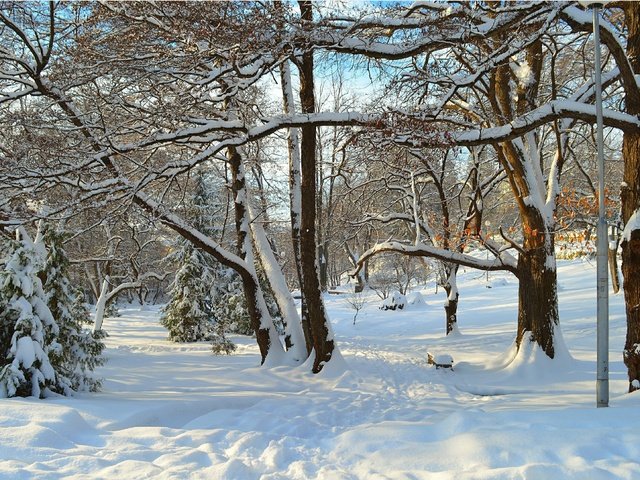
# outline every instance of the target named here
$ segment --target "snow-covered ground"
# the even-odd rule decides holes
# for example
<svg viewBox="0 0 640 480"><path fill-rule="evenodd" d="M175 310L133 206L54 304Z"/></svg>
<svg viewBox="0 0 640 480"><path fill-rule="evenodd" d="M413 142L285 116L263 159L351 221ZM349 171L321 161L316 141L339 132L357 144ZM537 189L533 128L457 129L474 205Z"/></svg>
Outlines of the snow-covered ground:
<svg viewBox="0 0 640 480"><path fill-rule="evenodd" d="M167 342L156 309L128 309L118 319L106 319L108 363L99 371L106 379L102 393L69 398L0 400L0 479L108 478L123 479L157 478L250 479L586 479L640 478L640 394L628 395L621 353L625 333L622 296L611 296L610 409L595 409L595 265L583 259L559 263L561 329L568 353L561 351L554 362L527 351L505 368L516 328L517 283L507 274L490 274L489 285L483 274L469 270L460 277L460 334L444 338L443 295L429 286L422 291L427 304L402 311L379 311L380 300L373 294L353 325L353 311L345 295L327 295L327 304L347 371L332 366L316 377L303 368L260 368L257 349L251 339L235 338L240 348L233 356L212 357L207 344L174 344ZM454 372L427 366L427 352L454 357Z"/></svg>

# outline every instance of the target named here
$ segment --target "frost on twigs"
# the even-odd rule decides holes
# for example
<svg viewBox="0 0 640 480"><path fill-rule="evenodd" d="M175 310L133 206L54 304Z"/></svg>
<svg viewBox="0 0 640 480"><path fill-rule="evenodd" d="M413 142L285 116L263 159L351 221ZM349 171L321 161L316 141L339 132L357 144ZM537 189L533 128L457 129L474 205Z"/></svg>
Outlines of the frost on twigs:
<svg viewBox="0 0 640 480"><path fill-rule="evenodd" d="M364 139L368 136L375 136L378 140L382 139L401 144L409 143L413 147L445 147L453 144L453 138L449 132L444 130L433 121L435 117L432 112L422 111L414 112L393 110L384 112L375 120L371 120L365 124L366 129L363 136L356 137L356 142L359 138Z"/></svg>

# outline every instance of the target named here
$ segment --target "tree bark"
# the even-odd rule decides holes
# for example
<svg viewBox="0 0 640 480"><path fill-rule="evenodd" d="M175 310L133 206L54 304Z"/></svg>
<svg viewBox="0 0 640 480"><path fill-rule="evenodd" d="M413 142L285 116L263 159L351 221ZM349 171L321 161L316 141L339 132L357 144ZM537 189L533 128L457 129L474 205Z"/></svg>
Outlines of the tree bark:
<svg viewBox="0 0 640 480"><path fill-rule="evenodd" d="M251 230L259 260L268 281L273 291L274 296L284 320L285 340L287 351L291 356L294 363L301 363L309 357L305 345L305 341L300 319L292 296L287 287L286 280L270 246L263 225L254 219L251 223ZM256 216L251 214L253 220Z"/></svg>
<svg viewBox="0 0 640 480"><path fill-rule="evenodd" d="M530 208L524 218L524 245L518 259L519 299L518 327L516 341L518 348L522 347L522 342L528 339L538 344L548 357L554 358L555 354L554 341L555 328L559 323L557 292L557 275L555 259L553 232L548 231L542 218L537 210Z"/></svg>
<svg viewBox="0 0 640 480"><path fill-rule="evenodd" d="M617 251L618 243L617 239L614 239L613 236L609 236L608 260L611 282L614 295L615 294L619 293L620 287L620 282L618 270ZM611 248L613 244L614 248Z"/></svg>
<svg viewBox="0 0 640 480"><path fill-rule="evenodd" d="M632 216L640 210L640 130L625 131L623 138L623 148L622 152L624 163L623 186L621 190L621 201L622 219L625 226L625 235L621 244L623 284L627 322L627 332L623 356L624 362L628 370L629 392L640 390L640 229L631 230L627 225ZM627 41L627 57L635 74L640 73L640 5L634 2L624 3L625 18L629 34ZM628 96L625 99L627 113L636 115L640 114L640 102Z"/></svg>
<svg viewBox="0 0 640 480"><path fill-rule="evenodd" d="M261 356L261 363L264 363L276 339L272 332L271 320L266 312L266 308L257 276L248 271L239 272L242 280L245 297L251 325L255 333ZM246 186L244 172L242 165L242 158L235 148L228 148L228 157L231 175L231 182L234 201L235 219L238 253L241 258L247 260L247 256L251 255L251 243L249 235L249 213L245 204L246 194ZM254 263L247 261L249 266Z"/></svg>
<svg viewBox="0 0 640 480"><path fill-rule="evenodd" d="M290 128L288 139L289 161L290 212L291 226L291 235L294 259L298 281L301 292L301 323L308 356L311 353L313 346L307 307L303 291L303 279L301 263L300 242L301 193L300 150L300 129ZM280 68L283 97L283 105L285 113L293 115L295 111L290 69L288 63L284 62Z"/></svg>
<svg viewBox="0 0 640 480"><path fill-rule="evenodd" d="M316 179L316 127L312 125L306 125L301 128L301 219L300 246L302 275L303 279L302 292L307 306L313 347L315 354L312 370L315 374L320 372L326 362L330 361L335 346L330 334L330 328L322 299L318 271L316 240L316 194L317 190ZM303 113L313 113L315 109L314 80L313 73L314 65L312 49L306 49L299 63L301 108ZM302 0L299 4L303 23L311 22L313 18L312 13L312 2Z"/></svg>
<svg viewBox="0 0 640 480"><path fill-rule="evenodd" d="M625 345L623 354L624 362L628 369L629 391L640 390L640 229L632 230L627 227L621 244L623 285L627 323L627 329ZM622 218L625 226L634 214L640 209L640 132L626 132L623 139L624 177L624 186L621 193L622 205Z"/></svg>
<svg viewBox="0 0 640 480"><path fill-rule="evenodd" d="M457 313L459 294L457 286L457 273L459 266L454 264L449 264L445 267L447 272L447 278L444 287L447 297L444 305L446 320L446 336L456 331L457 331Z"/></svg>
<svg viewBox="0 0 640 480"><path fill-rule="evenodd" d="M103 281L100 293L97 298L96 309L94 324L94 333L102 330L102 326L105 313L108 293L109 282L109 278L107 276Z"/></svg>

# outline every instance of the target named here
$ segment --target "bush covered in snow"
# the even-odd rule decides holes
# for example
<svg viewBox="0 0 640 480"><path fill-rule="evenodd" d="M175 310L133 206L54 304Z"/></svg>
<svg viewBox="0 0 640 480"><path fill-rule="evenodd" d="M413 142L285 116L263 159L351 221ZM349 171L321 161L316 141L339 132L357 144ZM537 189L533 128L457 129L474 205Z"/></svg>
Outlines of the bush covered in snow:
<svg viewBox="0 0 640 480"><path fill-rule="evenodd" d="M395 291L388 297L384 300L382 306L379 308L382 310L401 310L405 308L407 304L406 297L399 292Z"/></svg>
<svg viewBox="0 0 640 480"><path fill-rule="evenodd" d="M60 348L49 355L58 377L57 386L54 390L59 393L68 394L72 391L96 391L100 386L101 381L93 376L93 370L105 362L101 354L105 346L102 340L106 335L102 330L93 333L89 327L92 323L89 311L85 304L82 291L72 285L69 279L69 261L63 248L64 235L51 228L46 228L43 240L47 248L47 254L44 271L44 289L48 306L59 328L58 341Z"/></svg>
<svg viewBox="0 0 640 480"><path fill-rule="evenodd" d="M423 295L419 292L412 292L406 296L407 302L410 305L414 307L421 307L426 306L426 302Z"/></svg>
<svg viewBox="0 0 640 480"><path fill-rule="evenodd" d="M68 395L77 390L96 390L100 382L92 376L93 369L104 362L101 356L103 346L101 339L82 327L90 321L79 292L72 288L68 279L68 261L61 246L61 237L53 233L47 237L51 244L48 255L43 243L37 239L35 245L23 230L20 240L3 242L3 251L7 253L0 265L0 372L0 396L27 396L44 397L48 391ZM44 287L41 278L45 279Z"/></svg>

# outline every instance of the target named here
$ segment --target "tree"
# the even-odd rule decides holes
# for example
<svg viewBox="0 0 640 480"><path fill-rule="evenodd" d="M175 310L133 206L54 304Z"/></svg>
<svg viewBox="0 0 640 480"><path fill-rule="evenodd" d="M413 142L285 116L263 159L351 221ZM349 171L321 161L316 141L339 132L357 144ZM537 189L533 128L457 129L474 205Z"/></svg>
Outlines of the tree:
<svg viewBox="0 0 640 480"><path fill-rule="evenodd" d="M625 226L622 243L622 266L627 324L627 332L623 357L628 370L629 392L640 390L640 243L640 127L625 130L623 140L624 175L621 191L621 202L622 220ZM640 6L632 2L623 6L628 32L626 54L632 74L640 74ZM625 101L625 109L627 113L634 115L640 114L640 88L630 75L624 75ZM621 63L626 60L620 55L615 58ZM623 63L619 69L625 68Z"/></svg>
<svg viewBox="0 0 640 480"><path fill-rule="evenodd" d="M335 346L326 311L322 299L318 268L318 256L316 230L316 197L318 190L317 186L316 129L314 125L304 125L301 129L301 205L300 254L302 278L302 291L308 312L313 348L315 355L312 370L316 373L322 370L324 364L331 359ZM300 100L302 113L315 113L314 74L314 51L305 47L298 64L300 76ZM303 29L309 27L313 21L313 10L311 1L299 1Z"/></svg>
<svg viewBox="0 0 640 480"><path fill-rule="evenodd" d="M377 132L410 151L488 145L506 177L519 218L520 234L503 234L501 244L481 239L496 260L488 261L420 242L382 242L358 258L359 263L382 251L434 257L448 263L511 271L521 280L517 344L531 338L551 357L555 356L554 335L558 319L554 246L560 179L567 158L568 140L576 121L593 122L593 82L583 74L551 68L557 55L573 55L572 43L584 42L585 13L574 5L561 3L473 4L444 5L425 3L390 8L374 6L374 15L322 18L309 2L300 2L298 16L281 4L225 2L212 9L189 3L81 4L82 15L69 15L68 4L38 4L28 9L21 3L5 2L0 12L2 77L0 81L0 113L3 121L0 180L3 202L22 222L38 216L53 217L99 205L132 208L170 229L240 276L262 362L282 358L277 322L269 313L255 264L257 237L252 230L251 194L245 175L248 145L284 129L300 128L300 182L296 176L295 147L292 151L291 227L300 227L299 279L308 315L302 317L306 347L315 351L313 370L317 373L335 352L318 278L318 245L327 235L318 231L318 126L346 126ZM386 98L369 112L320 112L314 91L314 55L323 49L384 63L383 71L394 74ZM228 167L233 198L237 241L231 246L196 227L178 206L190 174L203 165ZM288 105L284 115L269 115L249 92L263 77L281 67L285 78L289 59L299 67L301 113L294 113L292 88L285 88ZM634 95L633 71L614 36L602 34L618 67L604 74L607 87L621 79L627 92ZM638 131L637 115L605 109L605 124L629 132ZM19 148L22 136L34 144L34 149ZM41 200L48 207L46 214L31 207Z"/></svg>
<svg viewBox="0 0 640 480"><path fill-rule="evenodd" d="M229 284L230 280L224 281L224 277L215 273L221 269L219 264L208 255L188 241L182 239L177 242L177 250L166 260L178 266L170 293L171 300L164 309L160 321L169 331L169 339L176 342L211 341L215 353L231 353L236 347L226 336L225 331L232 319L221 315L219 303L228 301L230 298L220 298L219 291ZM220 230L215 219L220 207L216 203L215 183L201 170L195 174L193 181L188 184L189 200L184 207L185 214L197 228L211 236L220 236Z"/></svg>
<svg viewBox="0 0 640 480"><path fill-rule="evenodd" d="M244 22L248 11L238 5L225 4L225 12L213 8L208 14L227 18L224 29L213 28L214 37L206 37L213 50L193 50L191 42L195 10L188 5L172 4L173 16L166 17L167 9L157 10L152 5L132 4L130 9L120 10L113 4L90 10L87 23L77 26L75 42L56 42L58 33L72 20L64 11L64 6L51 3L36 10L26 10L14 3L2 12L3 36L11 37L3 54L4 61L20 65L13 76L5 82L6 102L13 102L17 97L9 93L16 85L29 85L20 95L29 96L37 92L56 114L53 120L62 130L69 128L76 134L76 149L67 149L69 158L89 152L90 160L62 159L44 164L52 184L71 186L66 182L75 176L75 188L85 192L75 199L76 206L97 201L106 194L109 202L132 202L149 215L175 231L228 267L237 271L245 284L248 306L263 360L267 358L271 344L278 351L278 338L261 296L253 264L225 249L213 239L192 227L163 203L178 183L169 182L169 191L162 186L163 168L158 162L186 161L194 164L180 171L188 172L198 164L214 157L228 145L218 143L228 138L228 131L243 131L242 122L224 119L215 113L211 123L206 119L204 129L199 113L216 111L208 104L192 99L208 95L211 101L220 107L230 95L215 93L225 79L233 92L250 87L265 71L264 60L273 61L268 52L257 56L247 51L239 58L222 46L236 41L238 33L248 42L254 42ZM132 63L107 59L100 70L91 62L105 54L105 48L119 48L124 58L138 59ZM149 90L149 77L136 84L135 68L145 68L151 62L160 61L162 68L157 69ZM128 41L129 24L136 24L156 41L137 43ZM3 177L6 185L19 195L21 179L26 173L18 168ZM77 76L74 80L64 74L63 55L51 56L54 47L65 52L64 60L77 60ZM183 79L174 75L184 67L181 61L192 58L197 65ZM139 116L150 113L147 107L150 97L158 102L152 118L141 121ZM178 57L168 54L166 62L158 60L176 47L187 56L170 66ZM43 54L30 49L27 57L21 58L21 47L32 41ZM33 19L33 30L21 31L22 20ZM202 78L203 62L207 64L204 83L193 82L192 74ZM264 20L257 5L253 19L258 26ZM118 184L129 192L123 195L110 190ZM169 136L159 133L163 128L177 124ZM168 28L156 17L171 18L172 28ZM165 145L173 145L172 157L163 154ZM221 65L212 78L210 61ZM130 159L136 166L128 170L120 167ZM60 75L44 76L44 70L57 70ZM94 43L100 32L105 33L104 42ZM152 10L149 16L136 16L145 9ZM170 41L178 31L182 32L178 42ZM219 22L201 23L204 30ZM142 60L139 55L144 49L150 55ZM84 35L84 28L91 29L93 37ZM246 67L258 70L245 76ZM214 147L201 149L202 145L212 143ZM122 149L123 141L132 147ZM94 66L85 69L87 60ZM105 82L94 81L101 75ZM16 164L21 167L22 159L16 159ZM236 75L242 63L244 71ZM102 84L110 93L100 90ZM183 107L192 109L187 115ZM217 46L215 37L223 43ZM201 152L194 155L193 147ZM145 123L149 128L139 129Z"/></svg>
<svg viewBox="0 0 640 480"><path fill-rule="evenodd" d="M554 337L558 326L557 289L554 245L555 217L561 175L566 154L567 133L575 120L595 121L593 81L585 79L566 78L562 89L553 81L546 83L548 52L544 42L546 33L561 22L561 17L574 11L570 4L527 3L501 6L484 5L478 10L472 5L441 6L436 4L417 4L408 8L390 9L377 16L336 20L333 30L328 29L315 36L318 44L337 51L387 60L412 59L404 64L397 82L405 85L407 94L419 99L414 110L392 109L380 126L395 136L397 142L410 147L442 145L448 143L460 146L490 145L495 149L498 163L506 174L520 217L522 242L518 242L503 235L506 245L518 252L517 262L504 257L504 247L494 249L499 255L495 263L480 262L461 255L450 255L422 245L414 246L389 242L374 247L363 258L382 251L395 251L413 255L426 255L478 268L510 270L520 281L517 346L527 339L535 342L551 358L555 357ZM624 129L637 129L638 121L631 116L605 110L605 124ZM450 125L451 131L442 137L430 126L434 123ZM545 125L555 120L563 124L550 136L545 134ZM548 139L553 139L552 154L541 154ZM605 78L605 84L616 78L613 73Z"/></svg>
<svg viewBox="0 0 640 480"><path fill-rule="evenodd" d="M625 225L621 243L623 284L627 322L627 332L623 354L624 363L627 367L630 393L640 389L640 306L640 225L638 221L640 208L640 128L638 124L629 123L618 127L623 131L622 155L624 164L623 179L620 190L622 223ZM607 21L602 22L600 32L601 38L616 66L612 70L622 89L624 100L624 114L637 116L640 112L640 89L635 78L640 71L640 6L634 2L614 2L611 6L611 14ZM574 6L564 9L563 18L575 31L590 32L592 28L590 19ZM613 14L621 11L622 15Z"/></svg>
<svg viewBox="0 0 640 480"><path fill-rule="evenodd" d="M186 245L184 249L178 253L176 260L180 266L176 274L172 287L171 300L162 312L161 323L169 332L169 339L178 342L190 342L208 340L212 337L215 323L212 308L209 289L213 279L202 253L195 249L190 245Z"/></svg>
<svg viewBox="0 0 640 480"><path fill-rule="evenodd" d="M60 352L62 347L56 341L59 333L59 329L47 305L47 300L38 275L42 269L42 257L23 229L19 239L8 242L9 250L0 275L0 350L2 355L0 359L0 396L26 396L43 397L49 387L57 385L56 373L48 356L53 352Z"/></svg>
<svg viewBox="0 0 640 480"><path fill-rule="evenodd" d="M98 391L102 382L93 375L93 371L105 362L102 352L105 346L102 340L105 336L102 331L92 332L89 328L92 322L87 308L84 303L82 291L73 287L68 277L70 264L64 248L65 234L56 230L49 226L44 227L43 241L47 249L46 263L41 275L45 278L43 288L49 309L58 328L57 334L52 328L48 332L50 337L46 341L51 345L57 345L49 353L50 362L56 373L56 384L50 387L53 391L67 395L79 391Z"/></svg>
<svg viewBox="0 0 640 480"><path fill-rule="evenodd" d="M8 254L0 264L0 347L2 354L0 365L0 395L5 396L30 396L42 397L51 392L69 395L79 391L96 391L100 386L100 381L92 372L104 363L102 333L94 334L86 327L91 323L88 311L83 302L82 292L73 288L68 278L69 262L63 247L63 234L43 225L33 243L24 229L19 230L19 239L6 241Z"/></svg>

